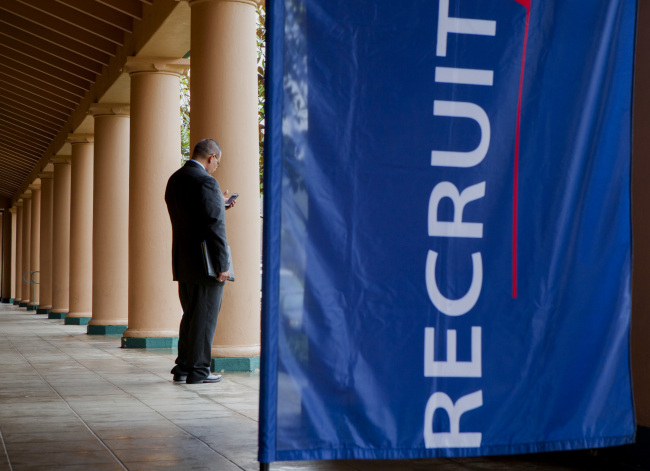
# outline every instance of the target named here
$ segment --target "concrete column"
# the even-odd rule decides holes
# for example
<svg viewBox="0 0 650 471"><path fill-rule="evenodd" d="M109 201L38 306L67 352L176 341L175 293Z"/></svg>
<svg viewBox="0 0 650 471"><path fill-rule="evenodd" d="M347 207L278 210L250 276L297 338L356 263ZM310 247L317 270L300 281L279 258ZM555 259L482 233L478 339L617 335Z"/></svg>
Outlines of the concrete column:
<svg viewBox="0 0 650 471"><path fill-rule="evenodd" d="M13 299L11 285L12 276L11 273L13 265L12 260L13 247L12 244L12 225L13 211L9 210L4 210L2 218L2 286L1 303L12 303Z"/></svg>
<svg viewBox="0 0 650 471"><path fill-rule="evenodd" d="M47 171L39 174L41 181L41 208L40 231L40 289L39 304L37 310L37 314L49 314L52 307L52 224L53 202L53 173L48 167L54 168L50 163L46 169Z"/></svg>
<svg viewBox="0 0 650 471"><path fill-rule="evenodd" d="M32 193L30 189L21 195L23 199L23 220L22 243L22 265L21 272L22 298L19 306L27 308L32 298L32 284L30 283L31 273L31 224L32 202Z"/></svg>
<svg viewBox="0 0 650 471"><path fill-rule="evenodd" d="M27 306L28 310L36 311L39 303L40 281L40 229L41 207L41 183L40 179L36 179L29 187L32 192L31 226L30 247L30 272L34 272L31 278L35 283L30 286L32 295Z"/></svg>
<svg viewBox="0 0 650 471"><path fill-rule="evenodd" d="M22 257L23 235L23 218L24 210L23 199L21 198L16 202L17 210L17 220L16 243L16 257L15 272L16 294L14 301L14 305L19 305L22 300Z"/></svg>
<svg viewBox="0 0 650 471"><path fill-rule="evenodd" d="M171 272L171 226L164 199L165 188L168 178L180 166L180 120L178 96L180 92L179 75L189 69L189 61L182 59L144 58L129 58L124 68L131 76L130 119L129 232L129 262L128 329L123 333L122 346L128 348L166 347L177 344L179 324L182 312L178 298L178 289Z"/></svg>
<svg viewBox="0 0 650 471"><path fill-rule="evenodd" d="M12 224L11 237L11 245L12 249L11 254L11 299L10 303L13 303L13 300L15 300L16 292L16 280L15 275L17 244L17 224L18 226L17 217L17 207L15 203L10 209L11 215Z"/></svg>
<svg viewBox="0 0 650 471"><path fill-rule="evenodd" d="M87 325L92 316L92 238L93 216L93 176L94 154L94 136L87 134L69 134L68 141L72 146L71 199L70 222L70 252L69 311L65 319L65 325Z"/></svg>
<svg viewBox="0 0 650 471"><path fill-rule="evenodd" d="M92 318L88 324L87 333L92 335L115 334L122 334L128 325L128 265L129 197L129 135L130 129L129 106L116 104L94 104L90 109L94 116L95 153L94 172L93 218L93 257Z"/></svg>
<svg viewBox="0 0 650 471"><path fill-rule="evenodd" d="M48 317L52 319L63 319L69 311L69 274L70 252L70 217L71 195L71 156L55 156L53 159L54 169L53 192L53 221L52 244L52 308Z"/></svg>
<svg viewBox="0 0 650 471"><path fill-rule="evenodd" d="M255 2L246 0L191 0L191 97L191 149L200 139L213 138L219 142L223 152L222 163L215 175L222 189L240 194L236 207L227 213L227 233L232 252L237 281L226 285L212 352L213 358L213 370L250 370L259 366L260 340L260 214L258 144L256 23Z"/></svg>

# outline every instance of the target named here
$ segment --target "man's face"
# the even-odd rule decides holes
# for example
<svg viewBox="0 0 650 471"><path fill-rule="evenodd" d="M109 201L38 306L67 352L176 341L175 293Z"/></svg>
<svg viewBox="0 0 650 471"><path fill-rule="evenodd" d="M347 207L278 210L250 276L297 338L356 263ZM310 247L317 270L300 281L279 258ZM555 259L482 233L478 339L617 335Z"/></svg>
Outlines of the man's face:
<svg viewBox="0 0 650 471"><path fill-rule="evenodd" d="M213 174L215 170L219 167L221 159L221 155L212 154L208 156L208 159L206 169L209 174Z"/></svg>

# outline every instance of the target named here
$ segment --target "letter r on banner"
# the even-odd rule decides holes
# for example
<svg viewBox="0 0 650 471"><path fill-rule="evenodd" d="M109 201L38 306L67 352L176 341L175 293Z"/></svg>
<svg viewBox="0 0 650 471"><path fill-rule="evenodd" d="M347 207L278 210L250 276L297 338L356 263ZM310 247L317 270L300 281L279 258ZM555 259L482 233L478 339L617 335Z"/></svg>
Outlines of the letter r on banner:
<svg viewBox="0 0 650 471"><path fill-rule="evenodd" d="M462 214L466 204L481 198L485 196L485 182L478 183L467 188L460 193L455 185L450 182L443 181L435 186L430 196L428 221L429 236L455 237L481 238L483 235L483 224L463 222ZM454 214L452 222L438 220L438 208L440 203L443 198L448 198L453 202L454 210Z"/></svg>
<svg viewBox="0 0 650 471"><path fill-rule="evenodd" d="M438 392L434 393L428 400L425 411L424 432L425 444L426 448L460 448L480 447L482 438L481 432L460 432L460 417L466 412L482 406L482 391L480 390L462 397L454 404L446 393ZM436 433L432 430L434 414L439 409L443 409L448 415L450 426L450 432L442 432Z"/></svg>

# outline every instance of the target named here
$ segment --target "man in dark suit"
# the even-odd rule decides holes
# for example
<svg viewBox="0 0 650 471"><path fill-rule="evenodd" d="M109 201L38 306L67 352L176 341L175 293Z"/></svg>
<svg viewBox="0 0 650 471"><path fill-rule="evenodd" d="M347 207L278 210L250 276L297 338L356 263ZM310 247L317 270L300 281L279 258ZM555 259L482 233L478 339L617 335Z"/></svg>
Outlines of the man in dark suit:
<svg viewBox="0 0 650 471"><path fill-rule="evenodd" d="M169 178L166 189L165 198L172 225L173 236L172 249L172 267L174 280L179 281L179 296L183 311L180 327L176 365L171 371L174 381L185 381L189 384L202 383L214 383L221 380L221 375L213 375L210 371L212 345L225 282L229 275L228 265L224 198L217 181L211 174L217 169L221 161L221 149L217 142L211 139L204 139L196 144L190 160ZM201 245L204 240L219 273L216 278L208 276L205 269Z"/></svg>

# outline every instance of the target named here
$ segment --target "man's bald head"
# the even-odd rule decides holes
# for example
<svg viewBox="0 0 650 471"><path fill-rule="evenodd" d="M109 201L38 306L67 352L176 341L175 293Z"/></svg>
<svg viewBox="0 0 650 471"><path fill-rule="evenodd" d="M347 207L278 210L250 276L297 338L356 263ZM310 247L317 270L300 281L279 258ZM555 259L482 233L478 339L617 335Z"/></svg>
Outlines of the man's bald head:
<svg viewBox="0 0 650 471"><path fill-rule="evenodd" d="M220 146L215 140L211 139L203 139L196 144L193 150L192 155L192 159L198 159L202 158L205 159L209 156L213 154L220 158L222 150Z"/></svg>
<svg viewBox="0 0 650 471"><path fill-rule="evenodd" d="M196 144L193 150L192 159L201 163L209 174L212 174L218 167L220 165L222 152L218 143L212 139L203 139Z"/></svg>

